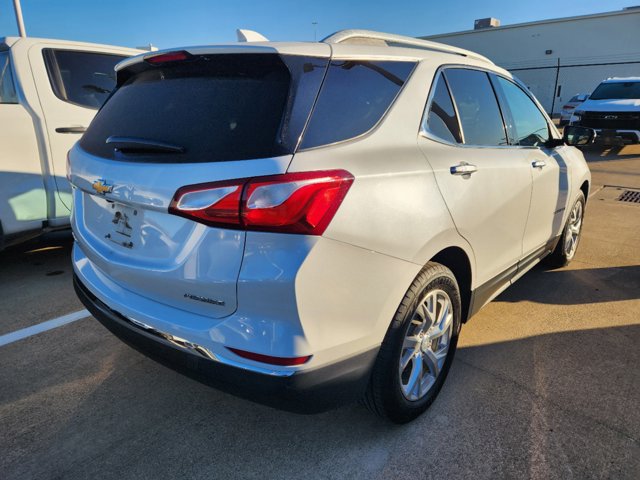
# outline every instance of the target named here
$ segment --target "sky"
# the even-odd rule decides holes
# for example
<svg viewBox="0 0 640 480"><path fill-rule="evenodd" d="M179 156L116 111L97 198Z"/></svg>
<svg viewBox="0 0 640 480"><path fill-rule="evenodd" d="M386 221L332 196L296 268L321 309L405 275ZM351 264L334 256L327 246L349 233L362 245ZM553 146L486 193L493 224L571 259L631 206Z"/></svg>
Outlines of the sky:
<svg viewBox="0 0 640 480"><path fill-rule="evenodd" d="M188 0L21 0L27 36L92 42L131 47L152 44L160 48L236 41L235 28L245 28L258 31L273 41L313 41L315 34L318 40L338 30L350 28L362 28L412 36L419 36L472 29L474 19L492 17L500 19L503 25L516 23L618 10L624 7L639 4L640 0L538 0L533 1L513 0L401 0L397 1L363 0L274 0L270 1L250 0L240 1ZM0 37L18 34L11 0L0 0Z"/></svg>

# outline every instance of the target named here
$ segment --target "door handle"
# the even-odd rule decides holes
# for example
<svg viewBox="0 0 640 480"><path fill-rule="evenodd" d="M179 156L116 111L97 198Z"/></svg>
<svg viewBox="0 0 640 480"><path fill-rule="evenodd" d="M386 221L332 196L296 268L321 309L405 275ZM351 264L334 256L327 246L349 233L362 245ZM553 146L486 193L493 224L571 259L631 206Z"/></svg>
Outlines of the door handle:
<svg viewBox="0 0 640 480"><path fill-rule="evenodd" d="M469 175L477 171L477 166L465 162L461 162L459 165L451 166L450 169L450 173L453 175Z"/></svg>
<svg viewBox="0 0 640 480"><path fill-rule="evenodd" d="M538 160L532 162L532 167L535 168L539 168L541 169L546 166L546 162L544 161Z"/></svg>
<svg viewBox="0 0 640 480"><path fill-rule="evenodd" d="M80 126L74 126L72 127L59 127L54 130L58 133L67 134L81 134L85 132L86 131L86 127Z"/></svg>

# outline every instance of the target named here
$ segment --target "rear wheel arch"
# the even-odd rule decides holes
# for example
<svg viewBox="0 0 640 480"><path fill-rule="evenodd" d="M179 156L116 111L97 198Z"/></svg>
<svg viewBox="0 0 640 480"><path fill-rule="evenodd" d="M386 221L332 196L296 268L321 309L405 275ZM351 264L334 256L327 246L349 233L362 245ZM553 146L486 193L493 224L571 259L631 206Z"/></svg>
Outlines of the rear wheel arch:
<svg viewBox="0 0 640 480"><path fill-rule="evenodd" d="M471 298L472 272L471 261L467 254L462 248L453 246L443 249L430 259L431 262L436 262L449 268L456 278L460 291L462 312L461 310L461 317L463 322L467 322L469 311Z"/></svg>
<svg viewBox="0 0 640 480"><path fill-rule="evenodd" d="M580 189L583 193L586 201L587 198L588 200L589 186L589 181L587 180L585 180L580 187Z"/></svg>

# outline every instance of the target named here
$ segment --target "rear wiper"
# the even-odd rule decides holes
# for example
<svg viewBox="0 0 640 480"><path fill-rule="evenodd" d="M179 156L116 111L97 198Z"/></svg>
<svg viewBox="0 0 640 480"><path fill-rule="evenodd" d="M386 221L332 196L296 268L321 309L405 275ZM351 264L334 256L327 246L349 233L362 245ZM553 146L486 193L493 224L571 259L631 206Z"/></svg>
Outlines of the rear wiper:
<svg viewBox="0 0 640 480"><path fill-rule="evenodd" d="M175 153L182 153L185 151L184 147L159 141L132 137L115 136L111 136L106 139L105 143L113 146L115 150L125 154L129 153L134 154Z"/></svg>

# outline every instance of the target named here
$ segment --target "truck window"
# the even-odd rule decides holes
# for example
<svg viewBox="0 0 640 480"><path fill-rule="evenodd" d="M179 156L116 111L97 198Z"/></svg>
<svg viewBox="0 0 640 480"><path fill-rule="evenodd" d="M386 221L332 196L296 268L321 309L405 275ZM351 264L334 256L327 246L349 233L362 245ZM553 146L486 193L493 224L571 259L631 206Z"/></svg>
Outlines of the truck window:
<svg viewBox="0 0 640 480"><path fill-rule="evenodd" d="M9 103L10 104L18 103L16 93L8 51L0 52L0 103L5 104Z"/></svg>
<svg viewBox="0 0 640 480"><path fill-rule="evenodd" d="M71 50L43 49L43 54L49 78L54 94L63 101L89 108L96 109L100 108L116 85L116 81L114 68L116 64L127 57L118 55L106 54Z"/></svg>

